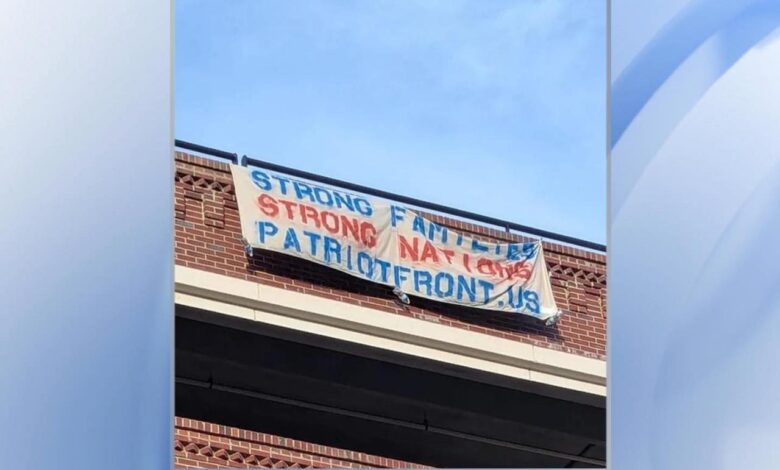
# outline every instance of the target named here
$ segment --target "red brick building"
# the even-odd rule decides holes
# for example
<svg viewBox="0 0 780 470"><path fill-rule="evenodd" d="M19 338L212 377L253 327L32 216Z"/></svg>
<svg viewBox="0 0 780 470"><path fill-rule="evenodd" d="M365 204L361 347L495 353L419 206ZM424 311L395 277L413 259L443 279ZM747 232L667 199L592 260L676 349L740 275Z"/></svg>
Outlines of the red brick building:
<svg viewBox="0 0 780 470"><path fill-rule="evenodd" d="M179 467L221 468L226 467L552 467L596 468L604 466L606 431L606 306L606 262L604 254L545 241L546 258L557 303L564 313L556 325L548 326L531 317L468 308L412 297L410 305L402 304L389 288L287 255L259 250L248 255L242 244L237 206L228 164L178 151L175 157L176 402L175 461ZM521 235L428 213L433 221L490 241L520 241Z"/></svg>

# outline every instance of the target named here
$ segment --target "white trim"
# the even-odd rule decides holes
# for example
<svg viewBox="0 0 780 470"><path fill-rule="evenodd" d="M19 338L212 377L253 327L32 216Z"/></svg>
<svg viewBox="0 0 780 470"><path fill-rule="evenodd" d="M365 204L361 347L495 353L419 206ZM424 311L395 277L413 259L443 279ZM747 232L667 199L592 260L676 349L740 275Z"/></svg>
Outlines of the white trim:
<svg viewBox="0 0 780 470"><path fill-rule="evenodd" d="M606 397L606 361L553 350L463 329L395 314L380 310L283 289L185 267L175 266L175 303L225 315L328 337L488 372Z"/></svg>

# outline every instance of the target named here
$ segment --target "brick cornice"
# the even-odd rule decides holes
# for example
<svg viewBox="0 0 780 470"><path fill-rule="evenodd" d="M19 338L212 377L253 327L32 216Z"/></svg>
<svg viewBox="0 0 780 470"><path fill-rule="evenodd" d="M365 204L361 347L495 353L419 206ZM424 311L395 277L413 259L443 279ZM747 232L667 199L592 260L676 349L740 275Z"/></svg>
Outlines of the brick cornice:
<svg viewBox="0 0 780 470"><path fill-rule="evenodd" d="M176 417L174 443L176 466L184 468L188 467L199 468L205 463L220 468L241 468L252 467L275 468L430 468L423 465L292 439L276 435L258 432L186 418Z"/></svg>

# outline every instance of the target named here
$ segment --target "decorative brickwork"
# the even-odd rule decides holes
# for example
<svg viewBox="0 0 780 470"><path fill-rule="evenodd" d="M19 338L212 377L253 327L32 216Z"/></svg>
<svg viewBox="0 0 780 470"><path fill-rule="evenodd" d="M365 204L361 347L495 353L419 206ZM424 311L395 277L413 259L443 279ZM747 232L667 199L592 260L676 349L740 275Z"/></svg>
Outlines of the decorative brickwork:
<svg viewBox="0 0 780 470"><path fill-rule="evenodd" d="M312 468L428 468L424 466L368 454L324 446L264 433L260 433L191 419L176 417L175 422L174 448L175 452L175 466L181 468Z"/></svg>
<svg viewBox="0 0 780 470"><path fill-rule="evenodd" d="M241 242L239 218L230 172L227 164L177 151L175 179L175 250L176 264L372 308L549 348L601 359L605 359L606 325L606 260L605 255L547 242L543 243L556 302L565 313L556 325L549 327L530 317L463 307L414 297L409 306L399 303L388 287L362 280L344 273L279 253L256 250L254 257L248 260ZM517 241L525 239L518 235L433 214L426 214L437 223L492 241Z"/></svg>

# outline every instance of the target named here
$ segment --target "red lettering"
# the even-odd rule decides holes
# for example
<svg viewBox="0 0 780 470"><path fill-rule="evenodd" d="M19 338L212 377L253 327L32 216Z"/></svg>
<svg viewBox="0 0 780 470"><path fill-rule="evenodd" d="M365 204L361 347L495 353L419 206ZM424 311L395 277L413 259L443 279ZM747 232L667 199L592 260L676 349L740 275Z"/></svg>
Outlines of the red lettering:
<svg viewBox="0 0 780 470"><path fill-rule="evenodd" d="M516 277L521 279L526 280L530 279L532 273L526 262L518 262L512 265L511 271L510 278Z"/></svg>
<svg viewBox="0 0 780 470"><path fill-rule="evenodd" d="M376 244L377 240L376 234L377 234L376 228L369 222L364 222L360 224L360 238L363 245L369 248L373 248Z"/></svg>
<svg viewBox="0 0 780 470"><path fill-rule="evenodd" d="M264 193L257 198L257 202L262 212L266 215L270 217L274 217L278 214L279 210L277 202L273 197L269 195Z"/></svg>
<svg viewBox="0 0 780 470"><path fill-rule="evenodd" d="M454 255L454 250L450 249L440 249L440 250L445 256L446 257L449 264L452 264L452 259Z"/></svg>
<svg viewBox="0 0 780 470"><path fill-rule="evenodd" d="M318 217L318 211L313 207L305 205L300 205L301 211L301 222L304 224L308 224L308 220L312 219L316 228L320 228L321 223Z"/></svg>
<svg viewBox="0 0 780 470"><path fill-rule="evenodd" d="M466 270L470 273L473 271L471 271L470 262L470 258L468 254L467 253L463 253L463 264Z"/></svg>
<svg viewBox="0 0 780 470"><path fill-rule="evenodd" d="M477 270L482 274L494 276L495 272L493 263L491 260L482 258L477 261Z"/></svg>
<svg viewBox="0 0 780 470"><path fill-rule="evenodd" d="M333 212L324 211L320 213L322 224L326 230L332 234L337 234L339 231L339 219ZM331 222L329 225L329 217Z"/></svg>
<svg viewBox="0 0 780 470"><path fill-rule="evenodd" d="M495 275L500 278L504 279L508 279L511 275L511 266L507 266L498 261L494 261Z"/></svg>
<svg viewBox="0 0 780 470"><path fill-rule="evenodd" d="M358 219L324 210L320 211L315 207L281 199L275 199L266 193L257 197L256 202L261 211L267 216L274 217L282 212L280 205L284 206L287 218L292 221L298 221L302 224L312 226L318 229L322 227L331 234L336 235L342 234L345 239L350 238L368 248L373 248L378 242L377 230L373 224L366 221L362 222Z"/></svg>
<svg viewBox="0 0 780 470"><path fill-rule="evenodd" d="M409 258L414 261L418 261L418 239L414 236L411 246L405 237L399 234L400 250L400 256L403 260Z"/></svg>
<svg viewBox="0 0 780 470"><path fill-rule="evenodd" d="M345 216L341 214L340 219L342 230L342 235L346 238L351 234L353 239L356 241L360 241L359 228L359 223L358 219Z"/></svg>
<svg viewBox="0 0 780 470"><path fill-rule="evenodd" d="M294 202L283 200L278 201L285 206L287 214L287 216L289 220L293 220L294 219L293 212L294 208L299 205L298 204Z"/></svg>
<svg viewBox="0 0 780 470"><path fill-rule="evenodd" d="M426 240L420 258L421 261L425 262L427 258L430 258L434 263L438 263L439 261L436 249L431 242Z"/></svg>
<svg viewBox="0 0 780 470"><path fill-rule="evenodd" d="M532 272L530 267L527 262L523 261L514 263L507 264L496 260L484 258L476 260L476 268L478 272L484 275L496 277L502 279L507 279L518 278L522 280L526 280L530 279ZM469 258L467 254L464 254L464 265L469 272L471 272L469 265Z"/></svg>

